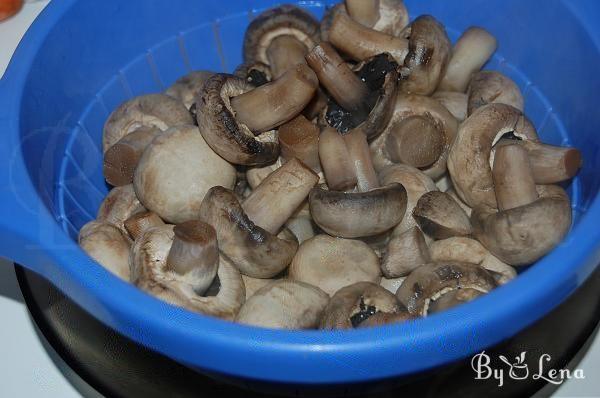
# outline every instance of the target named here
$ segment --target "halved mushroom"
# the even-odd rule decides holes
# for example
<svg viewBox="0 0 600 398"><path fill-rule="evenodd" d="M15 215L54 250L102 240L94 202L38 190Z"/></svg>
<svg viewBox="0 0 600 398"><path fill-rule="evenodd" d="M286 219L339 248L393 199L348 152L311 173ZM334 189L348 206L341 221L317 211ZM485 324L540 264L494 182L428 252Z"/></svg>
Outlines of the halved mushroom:
<svg viewBox="0 0 600 398"><path fill-rule="evenodd" d="M409 39L409 51L404 60L404 67L401 75L402 79L400 85L401 90L407 93L426 95L430 95L435 91L444 75L452 50L450 41L443 25L430 15L424 15L417 18L404 30L400 36Z"/></svg>
<svg viewBox="0 0 600 398"><path fill-rule="evenodd" d="M390 278L381 277L380 286L381 286L392 293L395 294L404 281L405 281L406 277Z"/></svg>
<svg viewBox="0 0 600 398"><path fill-rule="evenodd" d="M150 94L134 98L120 105L116 110L111 113L104 126L103 135L103 152L105 152L122 138L143 126L148 127L155 127L163 131L171 127L182 124L194 124L194 120L182 102L170 96L163 94Z"/></svg>
<svg viewBox="0 0 600 398"><path fill-rule="evenodd" d="M396 296L377 284L370 282L358 282L340 289L332 296L323 312L320 324L320 329L349 329L358 327L371 317L379 313L390 314L398 314L407 310L400 304Z"/></svg>
<svg viewBox="0 0 600 398"><path fill-rule="evenodd" d="M329 300L329 295L318 288L309 284L296 281L284 280L279 280L270 283L259 290L247 300L240 310L235 320L240 323L266 328L289 329L309 329L317 327L321 315Z"/></svg>
<svg viewBox="0 0 600 398"><path fill-rule="evenodd" d="M411 273L397 291L396 295L401 303L405 305L410 313L421 316L427 316L431 302L436 300L445 294L460 289L472 289L486 294L497 286L496 281L488 271L475 264L450 261L443 262L434 262L420 266Z"/></svg>
<svg viewBox="0 0 600 398"><path fill-rule="evenodd" d="M407 197L405 188L400 184L395 183L366 192L350 193L326 190L322 186L313 188L309 196L310 210L316 224L329 234L341 237L350 238L373 236L389 230L396 226L402 219L405 213Z"/></svg>
<svg viewBox="0 0 600 398"><path fill-rule="evenodd" d="M147 229L135 242L131 250L130 265L132 282L146 292L167 302L203 314L233 320L245 300L245 288L240 274L224 255L219 258L216 245L212 246L213 253L205 258L200 257L207 252L203 250L196 251L194 245L202 245L206 249L210 248L199 243L197 237L179 247L176 242L180 238L175 236L173 224ZM196 272L195 267L202 268L211 264L216 257L218 264L217 276L220 284L218 293L213 296L203 297L196 292L200 282L205 283L205 278L199 278L202 272ZM186 266L170 265L169 260L174 256L179 260L184 259ZM170 253L175 250L174 255Z"/></svg>
<svg viewBox="0 0 600 398"><path fill-rule="evenodd" d="M488 270L500 285L505 284L517 276L516 270L511 266L504 263L493 255L482 245L476 240L465 237L454 237L433 242L428 246L432 261L456 261L476 264Z"/></svg>
<svg viewBox="0 0 600 398"><path fill-rule="evenodd" d="M255 188L248 198L243 202L242 206L248 218L258 226L275 235L306 199L310 191L319 181L318 175L310 168L295 158L292 159L270 174Z"/></svg>
<svg viewBox="0 0 600 398"><path fill-rule="evenodd" d="M508 104L522 112L524 108L524 100L521 91L514 81L497 71L481 71L473 76L470 83L468 93L469 98L468 103L468 115L472 115L477 109L488 104L495 103Z"/></svg>
<svg viewBox="0 0 600 398"><path fill-rule="evenodd" d="M484 205L496 209L497 205L490 163L490 157L493 145L497 142L506 134L511 134L523 140L538 141L537 133L528 119L517 109L509 105L494 103L480 108L461 124L459 131L448 158L448 168L457 194L469 207L473 208L479 205Z"/></svg>
<svg viewBox="0 0 600 398"><path fill-rule="evenodd" d="M119 186L131 184L133 180L134 172L145 149L162 131L155 127L143 126L122 138L105 152L103 166L103 173L107 182L114 186Z"/></svg>
<svg viewBox="0 0 600 398"><path fill-rule="evenodd" d="M115 225L126 237L128 233L124 225L125 220L137 213L143 212L145 209L138 199L135 192L132 184L112 188L101 204L97 212L96 219L98 221Z"/></svg>
<svg viewBox="0 0 600 398"><path fill-rule="evenodd" d="M306 119L303 115L300 115L280 127L278 131L278 136L281 152L281 157L288 161L294 158L298 159L318 173L321 169L319 158L319 130L318 126Z"/></svg>
<svg viewBox="0 0 600 398"><path fill-rule="evenodd" d="M415 95L399 95L396 102L394 112L391 120L387 127L381 135L371 143L371 151L375 170L380 171L386 167L395 164L388 150L389 135L398 135L401 143L404 135L410 137L406 141L414 147L402 149L402 153L408 154L405 159L411 159L410 152L428 154L424 157L431 161L431 155L440 153L439 157L430 165L425 167L421 170L435 181L444 175L447 169L446 165L450 149L454 142L458 129L458 122L445 107L433 98ZM437 133L443 140L442 152L431 149L439 148L438 139L432 141L434 145L427 141L418 139L422 130L407 130L405 120L417 116L416 121L421 121L429 130L429 136L433 136ZM418 160L422 157L414 157Z"/></svg>
<svg viewBox="0 0 600 398"><path fill-rule="evenodd" d="M271 278L281 272L291 262L298 247L297 241L281 239L256 225L249 219L233 192L220 186L216 186L210 189L204 198L200 207L199 214L201 220L213 226L216 231L220 249L235 265L243 274L257 278Z"/></svg>
<svg viewBox="0 0 600 398"><path fill-rule="evenodd" d="M381 183L385 186L394 183L398 183L405 187L407 194L407 203L405 215L402 220L394 229L392 236L397 236L418 225L412 215L413 210L421 196L427 192L438 190L433 180L421 171L413 167L400 164L384 168L379 175Z"/></svg>
<svg viewBox="0 0 600 398"><path fill-rule="evenodd" d="M134 186L137 196L146 208L156 213L164 220L170 223L179 223L197 218L202 200L208 189L216 185L233 188L236 180L236 172L234 167L213 152L199 133L198 127L191 125L182 125L167 130L155 139L144 151L134 175Z"/></svg>
<svg viewBox="0 0 600 398"><path fill-rule="evenodd" d="M253 87L258 87L268 83L272 81L273 77L269 66L261 62L251 62L249 63L244 63L238 66L233 73L236 76L243 79Z"/></svg>
<svg viewBox="0 0 600 398"><path fill-rule="evenodd" d="M469 27L461 36L453 47L452 56L447 67L445 74L439 86L440 90L464 93L466 91L473 74L478 73L496 50L497 46L497 41L495 37L483 28L477 27Z"/></svg>
<svg viewBox="0 0 600 398"><path fill-rule="evenodd" d="M460 206L451 196L444 192L436 191L431 191L422 195L414 209L412 215L423 232L436 240L449 238L455 236L469 236L472 232L471 223L468 216Z"/></svg>
<svg viewBox="0 0 600 398"><path fill-rule="evenodd" d="M464 121L467 117L468 111L468 98L467 94L461 92L441 91L437 91L431 96L438 101L460 122Z"/></svg>
<svg viewBox="0 0 600 398"><path fill-rule="evenodd" d="M84 225L79 232L78 241L79 245L88 255L105 268L122 279L129 282L130 278L130 273L128 261L131 244L131 240L118 228L114 225L106 222L101 222L94 220Z"/></svg>
<svg viewBox="0 0 600 398"><path fill-rule="evenodd" d="M165 94L180 100L185 105L187 109L191 109L196 100L197 94L202 90L205 83L215 72L200 70L198 71L193 71L179 79L165 91Z"/></svg>
<svg viewBox="0 0 600 398"><path fill-rule="evenodd" d="M454 290L444 294L435 300L430 302L428 313L432 314L441 312L457 306L471 301L485 294L481 291L469 288L464 288L462 289Z"/></svg>
<svg viewBox="0 0 600 398"><path fill-rule="evenodd" d="M399 36L404 28L408 25L409 19L408 12L402 0L345 0L345 11L356 21L367 27L395 36Z"/></svg>
<svg viewBox="0 0 600 398"><path fill-rule="evenodd" d="M379 283L381 277L378 257L366 243L360 241L337 238L326 235L318 235L301 244L289 268L288 275L289 279L305 282L318 287L327 293L331 295L343 287L362 281Z"/></svg>
<svg viewBox="0 0 600 398"><path fill-rule="evenodd" d="M381 263L381 267L383 274L386 278L395 278L405 276L421 265L427 263L431 260L428 247L422 232L416 226L407 231L390 239L385 255Z"/></svg>
<svg viewBox="0 0 600 398"><path fill-rule="evenodd" d="M298 7L291 5L284 5L268 10L262 13L253 20L248 27L245 34L243 47L244 61L248 63L261 62L270 66L274 78L278 78L288 70L300 63L304 63L304 55L320 41L319 34L319 22L308 12Z"/></svg>
<svg viewBox="0 0 600 398"><path fill-rule="evenodd" d="M125 229L129 234L129 235L134 241L138 239L147 229L154 227L160 226L165 224L156 213L149 211L145 211L134 214L125 220L124 225Z"/></svg>

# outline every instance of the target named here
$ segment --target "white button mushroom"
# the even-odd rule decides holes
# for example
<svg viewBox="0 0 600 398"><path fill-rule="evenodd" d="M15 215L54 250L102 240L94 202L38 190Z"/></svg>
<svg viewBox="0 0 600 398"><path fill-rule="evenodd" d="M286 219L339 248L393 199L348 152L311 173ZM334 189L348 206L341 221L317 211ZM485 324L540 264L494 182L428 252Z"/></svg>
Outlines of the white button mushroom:
<svg viewBox="0 0 600 398"><path fill-rule="evenodd" d="M78 242L80 247L97 262L105 268L125 281L129 281L130 277L130 271L128 261L131 244L131 240L123 234L120 229L114 225L105 222L91 221L82 227L79 233Z"/></svg>

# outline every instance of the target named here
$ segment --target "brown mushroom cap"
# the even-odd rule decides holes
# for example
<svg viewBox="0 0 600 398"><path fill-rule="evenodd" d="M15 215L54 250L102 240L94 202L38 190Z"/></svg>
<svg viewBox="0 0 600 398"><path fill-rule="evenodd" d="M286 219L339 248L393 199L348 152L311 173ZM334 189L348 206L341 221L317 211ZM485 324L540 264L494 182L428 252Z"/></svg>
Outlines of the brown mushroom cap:
<svg viewBox="0 0 600 398"><path fill-rule="evenodd" d="M101 204L97 212L96 220L100 222L104 222L115 225L125 236L129 235L125 228L124 223L128 218L137 213L145 211L144 207L140 202L137 197L132 184L122 186L113 188L109 192Z"/></svg>
<svg viewBox="0 0 600 398"><path fill-rule="evenodd" d="M497 282L502 285L513 279L517 276L516 270L509 265L504 263L493 255L482 245L477 240L466 237L454 237L433 242L428 246L432 261L455 261L472 263L479 265L492 273Z"/></svg>
<svg viewBox="0 0 600 398"><path fill-rule="evenodd" d="M435 239L446 239L455 236L467 236L471 234L472 230L471 223L468 216L460 206L451 196L444 192L436 191L431 191L422 195L414 209L412 215L423 232Z"/></svg>
<svg viewBox="0 0 600 398"><path fill-rule="evenodd" d="M146 149L140 160L134 176L134 186L137 196L146 208L156 213L164 220L171 223L179 223L197 218L202 200L208 189L216 185L233 188L236 178L236 172L233 166L213 152L199 133L198 128L192 125L182 125L167 130L153 141Z"/></svg>
<svg viewBox="0 0 600 398"><path fill-rule="evenodd" d="M138 129L143 126L150 127L155 127L163 131L171 127L182 124L194 124L194 120L182 102L170 96L163 94L150 94L134 98L120 105L116 110L111 113L104 126L103 135L103 152L105 152L122 138L128 134Z"/></svg>
<svg viewBox="0 0 600 398"><path fill-rule="evenodd" d="M89 222L82 227L79 233L78 240L79 245L88 255L105 268L125 281L129 281L130 275L128 261L131 244L131 240L118 228L114 225L106 222L99 222L94 220Z"/></svg>
<svg viewBox="0 0 600 398"><path fill-rule="evenodd" d="M463 201L472 208L481 204L494 208L497 206L490 163L490 157L493 145L506 133L511 133L520 138L526 140L538 141L537 133L528 119L517 109L509 105L494 103L480 108L461 124L458 134L449 154L448 161L448 167L456 192Z"/></svg>
<svg viewBox="0 0 600 398"><path fill-rule="evenodd" d="M329 234L341 237L352 238L376 235L389 230L397 225L402 219L405 213L407 196L405 188L399 184L392 184L367 192L349 193L325 190L321 187L314 187L309 196L310 210L316 224Z"/></svg>
<svg viewBox="0 0 600 398"><path fill-rule="evenodd" d="M166 225L148 229L135 242L131 250L130 262L131 276L131 281L144 291L167 302L196 312L229 320L233 320L245 300L245 288L240 274L224 255L220 257L217 274L220 285L218 293L214 296L203 297L194 292L194 286L188 277L169 270L167 266L167 258L171 249L174 237L173 225Z"/></svg>
<svg viewBox="0 0 600 398"><path fill-rule="evenodd" d="M428 15L423 15L414 20L403 32L401 36L409 39L409 51L404 61L404 71L402 75L401 90L407 93L426 95L431 95L437 88L444 74L449 61L452 47L444 26L433 17Z"/></svg>
<svg viewBox="0 0 600 398"><path fill-rule="evenodd" d="M444 137L444 145L443 150L437 161L430 166L422 169L423 172L433 179L436 180L443 176L447 169L447 165L448 154L457 134L458 128L458 122L450 113L446 108L433 98L416 95L399 95L396 101L391 121L381 135L371 143L371 150L374 167L378 171L394 164L389 155L386 148L388 135L392 133L397 124L410 117L415 116L426 116L432 119L439 128Z"/></svg>
<svg viewBox="0 0 600 398"><path fill-rule="evenodd" d="M491 274L486 270L474 264L449 261L443 262L434 262L420 266L411 273L397 291L396 296L407 308L411 314L426 316L431 302L436 300L444 294L459 289L469 288L486 293L498 286Z"/></svg>
<svg viewBox="0 0 600 398"><path fill-rule="evenodd" d="M196 100L197 94L202 90L205 83L215 72L200 70L198 71L194 71L180 78L164 92L166 94L183 102L187 109L190 109Z"/></svg>
<svg viewBox="0 0 600 398"><path fill-rule="evenodd" d="M381 268L383 273L386 278L395 278L407 275L420 265L431 262L431 259L428 247L423 234L418 227L414 227L399 235L392 237L387 245L387 249L381 263Z"/></svg>
<svg viewBox="0 0 600 398"><path fill-rule="evenodd" d="M467 117L468 111L468 98L467 94L461 92L441 91L436 91L432 97L438 101L460 122L464 121Z"/></svg>
<svg viewBox="0 0 600 398"><path fill-rule="evenodd" d="M512 106L522 112L524 109L524 100L521 91L514 81L499 72L493 71L481 71L474 75L469 86L468 115L472 114L479 108L488 104L495 103L500 103Z"/></svg>
<svg viewBox="0 0 600 398"><path fill-rule="evenodd" d="M149 211L145 211L134 214L125 220L124 225L125 229L129 234L132 239L135 240L142 235L144 231L150 228L160 226L165 224L156 213Z"/></svg>
<svg viewBox="0 0 600 398"><path fill-rule="evenodd" d="M294 240L281 239L257 226L249 219L233 192L217 185L209 190L203 200L199 212L199 219L213 226L216 231L220 249L235 265L243 274L257 278L271 278L280 273L293 259L299 244Z"/></svg>
<svg viewBox="0 0 600 398"><path fill-rule="evenodd" d="M349 329L358 327L372 316L378 313L394 314L399 313L404 309L402 305L398 302L396 296L377 284L370 282L359 282L340 289L334 294L324 310L322 316L320 323L320 329Z"/></svg>
<svg viewBox="0 0 600 398"><path fill-rule="evenodd" d="M378 283L380 279L379 259L371 248L365 243L360 241L336 238L326 235L318 235L301 244L289 268L288 277L291 279L309 283L332 295L342 287L363 281Z"/></svg>
<svg viewBox="0 0 600 398"><path fill-rule="evenodd" d="M505 263L515 266L531 264L539 259L549 252L562 241L570 229L572 216L569 198L564 190L557 186L546 185L537 187L539 199L527 205L499 212L493 208L482 206L474 208L471 218L473 225L473 234L492 254Z"/></svg>
<svg viewBox="0 0 600 398"><path fill-rule="evenodd" d="M322 312L329 300L329 296L317 287L302 282L286 280L279 280L270 283L257 291L253 296L249 298L239 312L235 322L267 328L288 329L304 329L315 328L318 324Z"/></svg>

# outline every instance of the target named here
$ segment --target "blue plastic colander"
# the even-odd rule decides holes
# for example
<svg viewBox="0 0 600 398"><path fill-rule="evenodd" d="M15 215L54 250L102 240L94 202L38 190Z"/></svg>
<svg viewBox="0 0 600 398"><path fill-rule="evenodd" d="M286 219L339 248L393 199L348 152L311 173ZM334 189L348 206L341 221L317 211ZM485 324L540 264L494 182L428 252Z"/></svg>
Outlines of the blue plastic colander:
<svg viewBox="0 0 600 398"><path fill-rule="evenodd" d="M507 74L520 85L526 100L526 111L545 141L559 145L574 145L582 150L586 161L580 174L569 186L575 217L574 228L562 244L542 260L522 273L516 280L467 305L411 323L366 330L335 332L261 330L202 316L163 303L112 276L77 247L76 238L79 228L93 217L107 190L102 174L101 134L104 121L115 107L133 96L163 90L179 77L196 68L230 72L240 63L243 33L253 16L278 2L263 0L192 1L176 0L55 0L46 8L23 39L0 85L0 253L40 273L101 321L131 339L201 371L245 379L298 385L363 382L412 374L468 356L512 336L552 310L584 282L600 261L600 110L600 2L593 0L430 0L405 0L413 17L428 12L443 22L454 40L468 25L482 25L499 39L500 50L487 67ZM329 1L301 1L301 5L320 17Z"/></svg>

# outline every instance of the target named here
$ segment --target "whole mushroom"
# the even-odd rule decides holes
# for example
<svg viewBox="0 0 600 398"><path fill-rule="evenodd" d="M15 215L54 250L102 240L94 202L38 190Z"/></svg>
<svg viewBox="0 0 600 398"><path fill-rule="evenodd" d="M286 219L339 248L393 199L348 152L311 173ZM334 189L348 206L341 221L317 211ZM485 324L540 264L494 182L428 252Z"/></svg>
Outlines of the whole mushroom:
<svg viewBox="0 0 600 398"><path fill-rule="evenodd" d="M84 225L79 232L78 241L79 245L88 255L105 268L125 281L129 281L130 277L130 272L128 262L131 245L131 241L119 228L112 224L105 222L100 222L94 220Z"/></svg>
<svg viewBox="0 0 600 398"><path fill-rule="evenodd" d="M413 227L407 231L391 238L387 246L381 265L382 272L385 277L391 279L408 275L414 269L423 264L429 263L431 260L428 247L423 234L418 227Z"/></svg>
<svg viewBox="0 0 600 398"><path fill-rule="evenodd" d="M495 103L499 103L509 105L521 111L524 111L524 100L521 91L514 81L497 71L481 71L473 76L470 83L468 93L468 115L472 114L479 108L488 104Z"/></svg>
<svg viewBox="0 0 600 398"><path fill-rule="evenodd" d="M437 191L430 191L421 196L413 210L413 217L424 233L437 240L442 239L446 239L455 236L469 236L472 232L472 226L469 217L456 201L448 193Z"/></svg>
<svg viewBox="0 0 600 398"><path fill-rule="evenodd" d="M100 205L96 217L97 221L115 225L126 237L128 233L124 225L125 221L130 217L135 214L145 211L144 207L140 202L137 197L132 184L112 188Z"/></svg>

